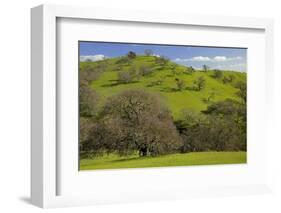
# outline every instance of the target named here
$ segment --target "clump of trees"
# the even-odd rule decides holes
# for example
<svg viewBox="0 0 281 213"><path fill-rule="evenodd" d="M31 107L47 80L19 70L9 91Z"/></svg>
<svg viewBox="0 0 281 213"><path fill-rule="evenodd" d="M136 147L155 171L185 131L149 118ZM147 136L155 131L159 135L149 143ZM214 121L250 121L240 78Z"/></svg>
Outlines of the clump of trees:
<svg viewBox="0 0 281 213"><path fill-rule="evenodd" d="M104 71L106 64L104 63L98 63L97 67L92 65L93 64L86 64L82 67L80 67L79 76L79 102L80 116L83 117L90 117L94 116L97 112L97 107L99 99L99 97L96 91L91 88L90 83L98 78L103 71Z"/></svg>
<svg viewBox="0 0 281 213"><path fill-rule="evenodd" d="M94 121L92 117L84 117L80 115L79 124L79 130L80 128L79 135L79 144L80 154L82 158L84 153L85 155L85 157L92 157L91 155L95 152L94 149L94 147L89 146L91 143L92 137L91 139L91 134L93 131L93 130L97 128L97 124Z"/></svg>
<svg viewBox="0 0 281 213"><path fill-rule="evenodd" d="M80 149L83 153L83 150L87 150L87 154L91 152L91 149L89 149L85 148L85 144L89 143L91 139L90 138L90 133L94 127L94 121L96 117L99 110L99 100L100 100L99 96L96 91L91 88L88 84L80 84L79 87L79 115L80 139L79 137L80 144L79 142Z"/></svg>
<svg viewBox="0 0 281 213"><path fill-rule="evenodd" d="M95 115L97 111L97 107L99 99L99 97L95 90L94 90L88 85L87 85L83 84L85 85L80 85L79 90L79 102L80 116L85 117L91 117Z"/></svg>
<svg viewBox="0 0 281 213"><path fill-rule="evenodd" d="M92 81L96 80L104 70L104 67L89 65L91 64L87 64L82 67L80 67L79 76L80 79L79 80L80 83L87 84L91 82Z"/></svg>
<svg viewBox="0 0 281 213"><path fill-rule="evenodd" d="M88 155L93 157L109 153L115 153L121 155L129 155L137 152L141 157L146 156L157 156L171 153L180 152L223 151L246 151L246 105L240 102L230 99L223 101L211 103L202 113L198 113L188 110L182 112L179 120L173 121L170 111L166 107L158 96L149 93L141 90L128 90L109 98L98 113L83 114L84 116L80 118L80 150ZM93 118L93 114L98 115Z"/></svg>
<svg viewBox="0 0 281 213"><path fill-rule="evenodd" d="M79 123L80 127L80 141L79 145L81 150L85 149L84 145L88 143L90 139L90 133L94 127L95 123L93 122L98 114L99 108L99 102L100 98L98 94L90 85L91 82L97 79L104 70L106 66L106 63L100 63L96 66L91 65L87 64L82 67L80 67L79 76L79 115L80 119Z"/></svg>
<svg viewBox="0 0 281 213"><path fill-rule="evenodd" d="M236 132L229 134L229 137L231 137L236 140L235 141L236 144L235 149L238 150L246 150L246 106L245 104L231 99L227 99L227 100L211 104L203 113L210 115L214 118L218 118L222 120L226 126L233 129L231 130ZM231 147L234 147L233 143Z"/></svg>
<svg viewBox="0 0 281 213"><path fill-rule="evenodd" d="M236 95L241 98L243 104L246 104L247 100L247 86L245 82L240 81L238 82L237 82L235 86L238 90L238 93L237 91Z"/></svg>
<svg viewBox="0 0 281 213"><path fill-rule="evenodd" d="M227 100L225 101L219 102L212 104L208 106L207 110L203 111L203 114L199 114L189 111L185 111L180 120L176 122L177 127L179 131L183 141L183 145L181 149L182 152L216 151L237 151L241 150L246 151L246 107L233 100Z"/></svg>
<svg viewBox="0 0 281 213"><path fill-rule="evenodd" d="M197 113L186 110L182 112L181 119L175 122L175 124L181 136L183 143L181 150L183 152L214 151L247 151L247 132L246 87L246 82L239 82L235 85L238 90L236 94L240 99L242 101L239 101L228 99L224 101L214 102L208 105L207 109L202 111L202 113Z"/></svg>

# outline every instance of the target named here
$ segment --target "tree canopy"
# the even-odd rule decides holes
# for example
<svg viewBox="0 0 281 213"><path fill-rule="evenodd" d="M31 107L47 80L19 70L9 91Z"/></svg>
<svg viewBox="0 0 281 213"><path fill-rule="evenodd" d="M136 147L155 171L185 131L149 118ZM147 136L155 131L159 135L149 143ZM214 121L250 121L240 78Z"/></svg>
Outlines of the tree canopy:
<svg viewBox="0 0 281 213"><path fill-rule="evenodd" d="M174 124L169 110L162 104L160 99L156 96L141 90L131 90L129 91L125 91L117 95L110 98L106 103L100 115L98 136L100 136L98 141L96 140L97 132L94 131L92 143L99 143L99 148L101 152L116 152L121 155L132 153L137 151L141 157L149 155L153 156L175 152L182 145L181 140Z"/></svg>

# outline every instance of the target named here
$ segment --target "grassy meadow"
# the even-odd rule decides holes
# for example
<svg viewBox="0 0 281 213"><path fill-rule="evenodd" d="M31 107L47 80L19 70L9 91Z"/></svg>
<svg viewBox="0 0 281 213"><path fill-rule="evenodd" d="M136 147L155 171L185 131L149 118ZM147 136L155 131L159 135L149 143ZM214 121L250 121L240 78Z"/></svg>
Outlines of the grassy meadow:
<svg viewBox="0 0 281 213"><path fill-rule="evenodd" d="M99 157L92 159L82 159L80 162L80 170L86 170L107 169L130 168L135 168L158 167L182 166L203 165L228 164L239 164L246 163L246 152L198 152L194 153L172 154L156 157L146 157L140 158L137 154L126 157L121 157L117 155L112 154Z"/></svg>

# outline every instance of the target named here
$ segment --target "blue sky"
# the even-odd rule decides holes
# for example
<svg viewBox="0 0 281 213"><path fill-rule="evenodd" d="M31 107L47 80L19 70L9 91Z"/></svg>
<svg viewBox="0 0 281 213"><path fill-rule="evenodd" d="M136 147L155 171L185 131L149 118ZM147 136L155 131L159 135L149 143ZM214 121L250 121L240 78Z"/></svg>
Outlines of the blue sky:
<svg viewBox="0 0 281 213"><path fill-rule="evenodd" d="M93 61L103 60L104 58L108 58L122 56L126 54L130 51L133 51L138 54L143 54L146 49L152 50L155 56L165 56L176 63L188 66L192 66L196 69L201 69L202 65L206 64L208 66L212 69L216 69L231 70L237 71L246 72L247 57L247 49L243 48L228 48L210 47L188 46L165 45L137 44L120 43L102 42L79 42L80 48L80 61L84 61L90 59Z"/></svg>

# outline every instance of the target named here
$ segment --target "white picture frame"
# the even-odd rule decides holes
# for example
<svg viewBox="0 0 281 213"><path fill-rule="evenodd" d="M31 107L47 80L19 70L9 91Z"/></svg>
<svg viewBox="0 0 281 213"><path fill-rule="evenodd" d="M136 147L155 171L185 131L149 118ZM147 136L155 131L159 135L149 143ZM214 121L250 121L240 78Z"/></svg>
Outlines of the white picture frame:
<svg viewBox="0 0 281 213"><path fill-rule="evenodd" d="M270 92L273 87L273 21L270 19L266 19L231 17L222 17L197 15L156 13L144 11L128 11L67 6L42 5L31 9L31 21L32 27L31 31L32 80L31 97L32 97L31 110L32 114L31 123L31 199L32 203L43 208L69 206L124 202L136 202L149 200L181 199L190 197L222 195L247 194L270 192L270 169L269 161L265 161L261 172L265 172L266 177L257 183L253 184L241 183L236 182L232 185L219 185L221 186L200 187L200 183L194 183L194 188L182 189L174 187L163 190L151 189L156 191L148 196L143 193L130 194L124 190L122 197L118 193L106 191L103 195L62 195L58 193L58 185L61 184L59 175L61 168L58 164L59 155L57 141L58 137L57 126L57 116L58 99L57 90L59 82L57 78L57 22L59 18L70 19L112 21L142 23L151 23L161 25L200 26L205 27L235 29L247 29L260 30L264 32L265 49L265 53L264 63L265 67L262 72L266 78L262 79L266 85L262 91L265 96L264 102L264 107L270 112L272 108L272 96ZM153 176L160 178L165 175L165 172L174 170L174 168L166 168L163 170L153 169L147 170L148 174L154 171ZM269 113L264 119L264 126L267 130L271 128L271 124L272 114ZM264 147L270 145L270 139L268 135L264 134L264 141L262 142ZM135 171L131 170L133 175L137 178L144 170ZM107 180L110 180L110 171L101 175L107 175ZM266 151L259 154L266 158ZM181 168L181 172L184 172L184 168Z"/></svg>

